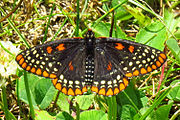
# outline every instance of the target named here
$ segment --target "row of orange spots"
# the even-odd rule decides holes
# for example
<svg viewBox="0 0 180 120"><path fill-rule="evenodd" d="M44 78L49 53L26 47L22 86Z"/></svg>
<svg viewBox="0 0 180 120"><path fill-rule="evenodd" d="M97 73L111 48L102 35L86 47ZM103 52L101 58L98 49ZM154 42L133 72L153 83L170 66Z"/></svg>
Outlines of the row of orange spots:
<svg viewBox="0 0 180 120"><path fill-rule="evenodd" d="M92 91L99 94L99 95L103 95L110 96L118 94L119 92L125 89L129 82L127 78L123 78L123 83L121 83L119 84L119 88L115 88L113 92L113 89L111 88L109 88L106 92L105 88L100 88L102 89L98 90L98 87L94 86L91 87L91 91Z"/></svg>

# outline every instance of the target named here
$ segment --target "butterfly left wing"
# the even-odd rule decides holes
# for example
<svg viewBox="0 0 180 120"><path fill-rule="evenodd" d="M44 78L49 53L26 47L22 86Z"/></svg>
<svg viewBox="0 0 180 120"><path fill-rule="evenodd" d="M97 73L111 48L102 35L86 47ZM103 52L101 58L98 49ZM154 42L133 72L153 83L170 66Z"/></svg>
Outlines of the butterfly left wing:
<svg viewBox="0 0 180 120"><path fill-rule="evenodd" d="M51 78L54 86L65 94L74 96L75 95L80 95L87 91L85 84L83 86L82 84L84 81L84 73L85 65L81 63L85 60L85 53L83 49L83 45L82 40L81 38L69 38L67 39L63 39L56 41L51 42L28 49L24 51L17 55L16 60L19 65L25 70L36 75L43 76L41 77Z"/></svg>

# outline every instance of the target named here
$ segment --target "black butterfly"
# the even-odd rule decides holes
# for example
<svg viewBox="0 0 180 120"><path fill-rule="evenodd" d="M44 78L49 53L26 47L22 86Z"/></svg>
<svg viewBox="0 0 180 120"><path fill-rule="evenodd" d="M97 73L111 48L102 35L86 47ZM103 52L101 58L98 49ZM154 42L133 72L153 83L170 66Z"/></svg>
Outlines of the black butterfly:
<svg viewBox="0 0 180 120"><path fill-rule="evenodd" d="M125 89L129 82L128 79L133 76L143 75L152 71L162 66L166 59L166 55L161 51L151 47L138 43L126 40L115 38L108 38L104 37L96 38L94 37L94 33L89 29L84 39L79 37L63 39L56 41L46 43L26 50L17 55L16 60L19 65L25 70L40 76L52 79L52 82L57 89L61 91L65 94L74 96L77 95L81 95L87 91L88 87L90 87L92 91L100 95L110 96L118 94L121 91Z"/></svg>

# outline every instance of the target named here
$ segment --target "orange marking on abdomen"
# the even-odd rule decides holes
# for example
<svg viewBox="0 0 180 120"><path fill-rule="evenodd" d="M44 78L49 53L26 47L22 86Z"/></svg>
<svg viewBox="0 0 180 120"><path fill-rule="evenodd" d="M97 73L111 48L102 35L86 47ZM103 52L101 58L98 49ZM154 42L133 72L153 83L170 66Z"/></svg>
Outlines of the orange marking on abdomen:
<svg viewBox="0 0 180 120"><path fill-rule="evenodd" d="M72 65L72 61L70 61L69 66L69 70L73 71L74 67Z"/></svg>
<svg viewBox="0 0 180 120"><path fill-rule="evenodd" d="M162 53L159 55L164 59L166 59L166 55Z"/></svg>
<svg viewBox="0 0 180 120"><path fill-rule="evenodd" d="M111 62L109 62L107 69L109 72L111 70L112 66Z"/></svg>
<svg viewBox="0 0 180 120"><path fill-rule="evenodd" d="M75 39L84 39L81 37L72 37Z"/></svg>
<svg viewBox="0 0 180 120"><path fill-rule="evenodd" d="M119 50L123 50L125 48L121 43L115 43L118 45L114 47Z"/></svg>
<svg viewBox="0 0 180 120"><path fill-rule="evenodd" d="M68 90L68 95L70 95L74 96L75 95L73 90L74 89L70 88Z"/></svg>
<svg viewBox="0 0 180 120"><path fill-rule="evenodd" d="M23 64L24 60L24 58L21 58L19 62L20 65Z"/></svg>
<svg viewBox="0 0 180 120"><path fill-rule="evenodd" d="M18 62L23 56L21 54L17 56L16 59Z"/></svg>
<svg viewBox="0 0 180 120"><path fill-rule="evenodd" d="M162 64L158 61L156 61L156 64L159 68L161 65Z"/></svg>
<svg viewBox="0 0 180 120"><path fill-rule="evenodd" d="M96 86L92 86L91 89L91 91L98 93L98 88Z"/></svg>
<svg viewBox="0 0 180 120"><path fill-rule="evenodd" d="M42 73L42 71L39 67L36 72L37 75L41 75Z"/></svg>
<svg viewBox="0 0 180 120"><path fill-rule="evenodd" d="M75 93L77 95L82 95L82 91L78 88L76 88Z"/></svg>
<svg viewBox="0 0 180 120"><path fill-rule="evenodd" d="M100 95L105 95L105 88L101 88L98 93Z"/></svg>
<svg viewBox="0 0 180 120"><path fill-rule="evenodd" d="M113 91L112 88L109 88L107 92L106 91L106 96L112 96L113 95Z"/></svg>
<svg viewBox="0 0 180 120"><path fill-rule="evenodd" d="M49 77L49 73L46 71L44 71L43 74L44 77Z"/></svg>
<svg viewBox="0 0 180 120"><path fill-rule="evenodd" d="M64 44L60 44L55 48L59 50L57 51L61 51L65 49Z"/></svg>
<svg viewBox="0 0 180 120"><path fill-rule="evenodd" d="M50 76L48 77L52 78L56 78L58 77L54 74L50 74Z"/></svg>
<svg viewBox="0 0 180 120"><path fill-rule="evenodd" d="M128 48L131 53L135 52L134 51L134 46L129 46L129 48Z"/></svg>
<svg viewBox="0 0 180 120"><path fill-rule="evenodd" d="M46 49L49 54L51 54L52 50L52 47L48 46Z"/></svg>

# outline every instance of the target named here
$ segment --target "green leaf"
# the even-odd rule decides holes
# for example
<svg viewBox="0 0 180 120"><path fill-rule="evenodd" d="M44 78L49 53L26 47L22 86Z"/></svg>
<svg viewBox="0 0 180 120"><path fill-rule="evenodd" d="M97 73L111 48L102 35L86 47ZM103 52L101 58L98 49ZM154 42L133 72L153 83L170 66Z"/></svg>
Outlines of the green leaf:
<svg viewBox="0 0 180 120"><path fill-rule="evenodd" d="M148 45L157 49L162 50L164 49L164 43L167 37L166 34L166 30L164 26L161 22L156 22L151 24L150 24L146 27L140 30L136 37L136 42L137 42Z"/></svg>
<svg viewBox="0 0 180 120"><path fill-rule="evenodd" d="M143 27L149 24L150 22L151 24L151 18L150 18L147 16L143 15L142 11L139 10L141 9L134 8L128 5L124 5L126 4L123 5L126 10L133 16L136 18L140 26Z"/></svg>
<svg viewBox="0 0 180 120"><path fill-rule="evenodd" d="M180 80L177 80L173 81L170 85L172 86L176 84L177 85L173 87L170 91L170 92L167 97L170 99L171 99L178 102L179 101L180 103Z"/></svg>
<svg viewBox="0 0 180 120"><path fill-rule="evenodd" d="M111 25L112 24L108 23L101 22L97 25L96 26L93 30L95 32L95 36L98 37L103 37L101 36L105 37L109 37L109 33ZM124 39L128 39L126 37L126 35L121 29L121 28L117 26L116 29L113 29L112 37Z"/></svg>
<svg viewBox="0 0 180 120"><path fill-rule="evenodd" d="M92 95L84 95L75 97L75 99L79 105L79 107L80 109L85 110L89 108L93 102L94 96L94 94L90 94Z"/></svg>
<svg viewBox="0 0 180 120"><path fill-rule="evenodd" d="M92 110L88 111L85 111L80 114L80 120L107 120L108 118L107 114L100 110Z"/></svg>
<svg viewBox="0 0 180 120"><path fill-rule="evenodd" d="M66 112L62 112L60 113L56 116L56 120L74 120L74 119L71 115Z"/></svg>
<svg viewBox="0 0 180 120"><path fill-rule="evenodd" d="M172 106L173 103L172 103L168 105L164 105L160 107L154 112L152 117L155 118L157 119L155 120L169 120L168 115L169 117L170 111L170 110Z"/></svg>
<svg viewBox="0 0 180 120"><path fill-rule="evenodd" d="M73 97L72 96L68 96L62 93L61 92L58 98L57 104L61 109L63 111L69 112L69 106L70 106L69 102Z"/></svg>
<svg viewBox="0 0 180 120"><path fill-rule="evenodd" d="M171 38L169 39L168 39L166 43L168 47L171 51L174 56L179 63L180 63L180 48L177 41L175 39Z"/></svg>
<svg viewBox="0 0 180 120"><path fill-rule="evenodd" d="M39 111L41 110L35 110L35 115L36 113L35 118L35 120L55 120L55 117L50 115L47 111L41 111L43 110Z"/></svg>
<svg viewBox="0 0 180 120"><path fill-rule="evenodd" d="M40 108L43 109L47 108L53 99L53 97L56 91L55 90L54 86L52 84L50 79L42 78L32 74L27 74L29 84L30 88L31 86L30 91L33 105L38 109L37 106L38 104ZM20 89L19 87L20 93L20 99L27 103L28 103L25 89L24 83L24 79L23 75L20 79L19 85Z"/></svg>
<svg viewBox="0 0 180 120"><path fill-rule="evenodd" d="M122 107L122 111L121 116L116 116L120 118L122 119L120 120L132 120L134 115L136 115L136 110L130 105L123 105Z"/></svg>

